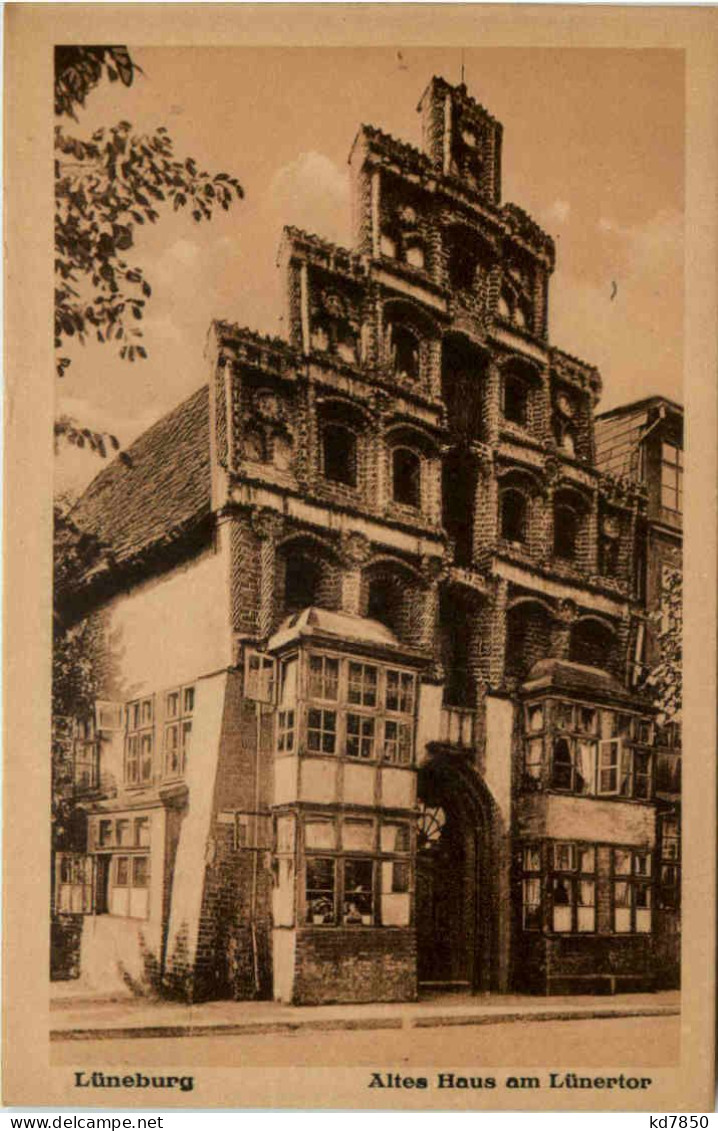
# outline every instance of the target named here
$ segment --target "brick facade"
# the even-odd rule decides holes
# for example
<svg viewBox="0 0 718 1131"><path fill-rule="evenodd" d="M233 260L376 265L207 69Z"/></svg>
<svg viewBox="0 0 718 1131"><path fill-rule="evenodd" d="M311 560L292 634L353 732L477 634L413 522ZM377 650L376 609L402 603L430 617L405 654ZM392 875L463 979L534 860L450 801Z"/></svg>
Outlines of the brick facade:
<svg viewBox="0 0 718 1131"><path fill-rule="evenodd" d="M186 819L179 821L177 860L190 858L181 838L198 837L191 881L169 873L164 905L167 968L187 979L194 997L283 995L298 1003L340 1000L412 1000L420 980L552 992L651 985L653 934L634 907L630 937L616 937L605 899L650 899L637 881L627 893L606 874L605 805L623 821L623 852L655 853L654 811L649 706L626 681L642 608L635 551L647 517L642 485L603 472L596 464L594 414L602 386L596 369L549 344L548 285L555 263L554 243L519 206L501 202L502 127L465 90L434 78L422 98L423 153L369 126L361 127L350 157L354 248L344 249L294 228L285 228L280 261L285 277L285 340L267 339L225 321L212 324L209 415L214 546L224 571L231 658L210 742L190 755L205 760L207 796L194 819L191 784ZM556 796L584 791L582 838L595 846L595 870L582 884L596 897L594 927L555 927L555 891L584 891L516 868L528 832L547 844L563 837L550 827ZM313 662L340 672L327 699L312 701ZM417 683L410 706L400 707L391 686L399 671ZM535 692L544 712L540 756L527 721ZM444 943L416 921L419 913L450 920ZM273 664L274 688L262 696L244 681ZM351 684L362 665L376 672L373 699ZM539 890L543 925L534 932L523 925ZM554 710L573 720L565 741L554 729ZM325 830L324 857L311 842L312 821ZM332 906L332 923L311 921L322 901ZM582 737L580 727L591 712L602 728ZM567 826L568 860L577 853L578 835ZM455 928L468 907L482 922ZM354 899L362 925L345 918ZM629 790L629 817L617 815Z"/></svg>

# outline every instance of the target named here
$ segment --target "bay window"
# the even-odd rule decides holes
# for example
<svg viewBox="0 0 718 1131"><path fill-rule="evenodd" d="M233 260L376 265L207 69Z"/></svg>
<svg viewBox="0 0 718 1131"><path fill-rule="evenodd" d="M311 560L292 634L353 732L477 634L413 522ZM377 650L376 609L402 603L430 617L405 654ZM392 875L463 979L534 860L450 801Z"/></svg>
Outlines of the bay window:
<svg viewBox="0 0 718 1131"><path fill-rule="evenodd" d="M546 781L550 789L577 795L592 795L648 801L653 795L653 750L654 727L651 720L635 715L564 700L547 700L528 704L524 707L524 734L523 779L525 788L537 788L544 780L544 758L548 765Z"/></svg>
<svg viewBox="0 0 718 1131"><path fill-rule="evenodd" d="M277 715L276 752L282 754L300 751L300 730L304 735L302 748L307 754L336 756L366 762L382 760L395 766L410 766L413 760L414 716L416 697L415 674L404 670L318 652L310 652L306 661L306 707L302 701L296 679L292 683L291 694L280 693Z"/></svg>

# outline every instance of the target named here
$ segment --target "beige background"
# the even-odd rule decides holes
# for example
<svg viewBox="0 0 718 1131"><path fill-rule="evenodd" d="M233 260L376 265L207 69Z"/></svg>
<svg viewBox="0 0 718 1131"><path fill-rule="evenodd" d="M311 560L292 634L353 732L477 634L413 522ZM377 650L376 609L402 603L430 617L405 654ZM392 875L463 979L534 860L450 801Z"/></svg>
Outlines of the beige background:
<svg viewBox="0 0 718 1131"><path fill-rule="evenodd" d="M52 282L51 69L53 42L104 42L191 47L195 45L430 48L474 47L683 49L686 63L686 298L684 391L687 411L686 574L686 671L684 745L684 980L681 1065L650 1072L656 1082L648 1097L634 1093L486 1094L366 1091L366 1069L197 1069L192 1097L164 1092L156 1106L317 1106L374 1107L524 1107L645 1109L712 1111L715 827L715 717L716 264L718 14L712 9L447 5L25 5L6 8L6 235L7 239L5 685L5 980L4 1101L14 1105L77 1105L71 1068L51 1066L48 1037L49 756L50 526L52 482L52 423L57 383L51 353ZM638 395L628 372L622 383L612 380L611 403ZM96 1093L92 1102L117 1107L117 1093ZM680 358L665 359L677 386ZM550 1067L568 1070L582 1066L579 1046L572 1064ZM680 184L680 173L666 165L665 176ZM608 1053L606 1071L631 1069L612 1062ZM122 1094L122 1106L132 1106L132 1093ZM673 326L671 340L680 341L680 327ZM679 399L679 389L660 390Z"/></svg>

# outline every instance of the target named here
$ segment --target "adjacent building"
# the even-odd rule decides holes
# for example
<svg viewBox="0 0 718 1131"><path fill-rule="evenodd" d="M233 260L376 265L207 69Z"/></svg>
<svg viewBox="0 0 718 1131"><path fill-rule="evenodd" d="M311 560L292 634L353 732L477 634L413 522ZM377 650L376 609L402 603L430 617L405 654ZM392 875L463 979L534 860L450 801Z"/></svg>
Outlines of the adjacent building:
<svg viewBox="0 0 718 1131"><path fill-rule="evenodd" d="M601 413L596 419L597 466L615 475L626 476L644 487L647 495L646 513L640 524L636 553L637 587L646 620L637 637L636 680L642 683L662 663L660 635L676 615L675 602L680 599L682 566L683 468L683 407L665 398L654 396ZM655 794L657 806L657 875L654 960L661 985L678 986L680 977L681 776L682 754L680 712L674 700L659 716L656 740L655 769Z"/></svg>
<svg viewBox="0 0 718 1131"><path fill-rule="evenodd" d="M284 274L286 340L268 339L224 321L210 327L207 382L96 477L72 517L103 546L96 564L65 597L69 617L93 627L100 691L95 717L77 724L77 800L86 816L84 841L56 861L56 910L68 920L81 915L80 976L105 986L118 977L139 990L148 980L196 997L274 997L290 1002L410 1000L424 987L550 993L644 989L656 986L657 888L667 827L660 781L655 710L640 690L636 664L645 658L648 531L658 535L650 492L631 466L599 463L595 412L602 386L597 369L550 343L548 320L554 242L520 207L501 200L502 127L465 89L434 77L421 99L422 151L364 125L350 150L354 243L348 250L294 228L285 229L279 264Z"/></svg>

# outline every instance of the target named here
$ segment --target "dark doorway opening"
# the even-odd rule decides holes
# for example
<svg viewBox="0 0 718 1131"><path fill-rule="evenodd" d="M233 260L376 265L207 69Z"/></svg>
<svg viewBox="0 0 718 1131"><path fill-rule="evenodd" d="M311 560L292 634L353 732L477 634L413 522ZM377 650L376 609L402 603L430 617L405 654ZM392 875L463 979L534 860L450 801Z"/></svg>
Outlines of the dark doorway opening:
<svg viewBox="0 0 718 1131"><path fill-rule="evenodd" d="M488 958L488 901L481 885L483 834L483 823L476 808L467 799L466 784L443 770L440 760L423 766L419 779L420 810L418 820L416 897L417 963L420 991L453 990L475 992L489 987L490 977Z"/></svg>

